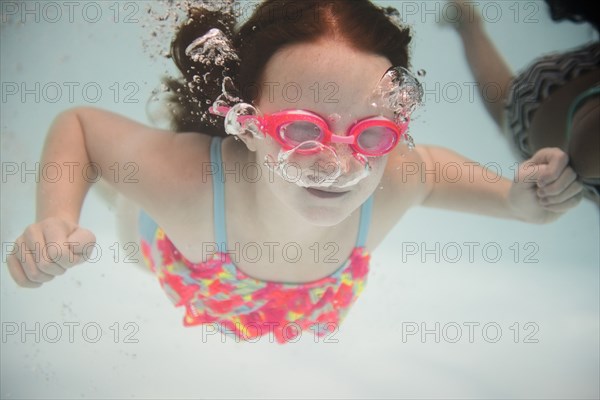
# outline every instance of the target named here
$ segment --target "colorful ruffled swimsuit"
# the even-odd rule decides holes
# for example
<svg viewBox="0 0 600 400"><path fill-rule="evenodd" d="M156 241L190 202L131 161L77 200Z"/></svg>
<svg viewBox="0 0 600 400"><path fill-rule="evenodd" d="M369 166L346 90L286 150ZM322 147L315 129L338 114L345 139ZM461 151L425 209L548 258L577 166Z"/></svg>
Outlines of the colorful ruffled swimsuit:
<svg viewBox="0 0 600 400"><path fill-rule="evenodd" d="M262 336L268 335L281 343L297 340L303 331L312 331L318 338L335 331L365 286L369 267L370 256L364 247L371 218L373 195L362 205L358 237L350 257L332 275L307 283L283 283L259 280L246 275L235 266L229 254L218 252L205 262L194 263L185 258L176 248L161 228L144 212L140 212L139 221L142 254L147 265L157 276L162 287L175 306L184 306L186 311L183 321L184 327L202 324L213 324L222 333L233 336L238 340L257 340ZM218 173L213 173L214 213L215 237L221 249L227 249L224 201L224 182L222 170L218 167ZM211 142L211 161L221 166L221 138L215 136Z"/></svg>

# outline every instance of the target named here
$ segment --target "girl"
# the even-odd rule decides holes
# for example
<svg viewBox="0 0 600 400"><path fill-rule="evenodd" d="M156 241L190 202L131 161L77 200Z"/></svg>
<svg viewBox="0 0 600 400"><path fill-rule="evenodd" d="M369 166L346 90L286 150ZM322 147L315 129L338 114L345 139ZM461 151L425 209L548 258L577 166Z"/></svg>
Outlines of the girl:
<svg viewBox="0 0 600 400"><path fill-rule="evenodd" d="M108 182L141 206L140 233L144 258L175 305L186 307L185 326L210 323L227 332L247 338L273 333L280 344L297 337L303 329L321 336L337 327L363 289L368 273L370 255L407 210L420 204L536 223L550 222L580 201L582 190L564 152L557 149L543 149L521 166L517 179L490 182L479 166L449 150L431 146L412 147L406 131L414 104L419 101L419 84L407 73L410 32L394 24L385 11L366 1L267 1L263 2L247 22L235 33L232 13L202 8L193 9L172 44L172 56L185 78L183 82L167 81L178 107L172 107L175 132L149 128L112 113L90 108L75 108L58 115L50 129L41 162L75 166L75 177L90 162L102 169L133 162L136 167L135 180ZM21 287L39 287L85 259L82 248L96 240L91 232L78 226L79 214L90 183L82 179L39 182L37 220L15 241L20 250L53 243L63 250L51 260L34 260L28 251L20 251L6 259L10 274ZM460 167L460 179L447 180L439 173L447 164Z"/></svg>

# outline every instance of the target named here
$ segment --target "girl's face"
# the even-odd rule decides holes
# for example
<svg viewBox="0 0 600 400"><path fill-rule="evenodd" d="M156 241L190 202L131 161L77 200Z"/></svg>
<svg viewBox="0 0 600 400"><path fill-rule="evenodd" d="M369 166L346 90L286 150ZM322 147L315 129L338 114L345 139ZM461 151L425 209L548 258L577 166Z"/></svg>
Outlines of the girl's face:
<svg viewBox="0 0 600 400"><path fill-rule="evenodd" d="M308 110L319 115L327 121L332 132L337 135L346 136L349 128L355 121L377 115L393 119L393 111L372 108L369 98L382 76L391 65L386 57L358 51L339 43L324 40L314 43L302 43L283 48L271 58L265 68L259 100L255 104L261 113L268 114L290 109ZM265 156L270 155L276 159L281 147L274 139L267 135L265 139L244 138L249 149L256 152L256 162L263 166L263 177L269 177L268 187L274 197L289 207L290 211L301 216L315 225L326 226L336 225L345 219L365 201L379 186L387 161L387 156L367 158L372 172L353 186L342 188L319 188L326 191L346 191L342 196L323 197L306 188L285 180L278 175L271 173L263 163ZM345 177L355 176L363 167L353 157L350 147L346 144L329 144L335 149L344 167L342 174L338 180L343 182Z"/></svg>

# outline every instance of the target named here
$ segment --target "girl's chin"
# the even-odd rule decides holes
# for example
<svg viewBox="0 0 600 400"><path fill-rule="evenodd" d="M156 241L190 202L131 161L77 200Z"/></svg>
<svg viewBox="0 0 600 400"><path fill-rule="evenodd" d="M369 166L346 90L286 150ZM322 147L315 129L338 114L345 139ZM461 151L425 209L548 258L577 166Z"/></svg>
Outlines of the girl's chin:
<svg viewBox="0 0 600 400"><path fill-rule="evenodd" d="M329 204L325 201L318 201L319 205L317 202L310 204L304 204L302 208L298 210L299 215L312 225L325 227L337 225L349 217L353 210L347 206L342 206L338 203L333 203Z"/></svg>

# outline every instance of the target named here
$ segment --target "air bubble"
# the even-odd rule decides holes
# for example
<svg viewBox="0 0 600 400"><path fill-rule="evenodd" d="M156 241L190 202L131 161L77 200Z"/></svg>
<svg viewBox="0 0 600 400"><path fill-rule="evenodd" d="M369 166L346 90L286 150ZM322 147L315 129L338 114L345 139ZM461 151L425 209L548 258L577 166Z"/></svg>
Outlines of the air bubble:
<svg viewBox="0 0 600 400"><path fill-rule="evenodd" d="M214 28L209 30L206 34L194 40L185 50L185 54L195 62L199 62L209 65L213 59L216 65L223 65L226 60L240 61L237 53L233 50L227 37L221 30Z"/></svg>
<svg viewBox="0 0 600 400"><path fill-rule="evenodd" d="M294 148L286 151L282 147L276 159L270 154L265 157L265 164L268 168L287 181L302 187L333 187L341 189L354 186L369 175L372 169L366 156L354 152L353 157L348 154L340 154L333 148L315 140L303 142Z"/></svg>
<svg viewBox="0 0 600 400"><path fill-rule="evenodd" d="M227 134L238 136L239 135L243 135L249 133L256 138L262 139L263 137L257 118L259 112L258 109L251 105L246 103L238 103L230 109L225 117L225 130ZM244 116L247 118L239 118Z"/></svg>
<svg viewBox="0 0 600 400"><path fill-rule="evenodd" d="M392 110L395 114L408 118L416 108L422 104L423 95L424 91L422 86L415 76L403 67L391 67L382 78L374 91L370 100L372 105L376 107L386 108Z"/></svg>
<svg viewBox="0 0 600 400"><path fill-rule="evenodd" d="M222 0L218 1L212 0L196 0L195 6L199 7L198 6L213 12L219 11L225 13L232 12L234 0Z"/></svg>
<svg viewBox="0 0 600 400"><path fill-rule="evenodd" d="M420 77L425 77L426 75L426 70L422 69L421 69L417 71L417 75Z"/></svg>
<svg viewBox="0 0 600 400"><path fill-rule="evenodd" d="M415 145L414 140L410 134L406 133L403 138L402 142L408 146L409 151L413 151L416 146Z"/></svg>
<svg viewBox="0 0 600 400"><path fill-rule="evenodd" d="M241 100L238 94L237 88L235 86L231 78L229 77L225 77L222 84L222 93L225 98L230 102L234 103L238 103L242 101Z"/></svg>

